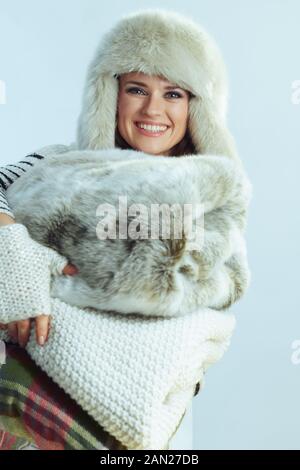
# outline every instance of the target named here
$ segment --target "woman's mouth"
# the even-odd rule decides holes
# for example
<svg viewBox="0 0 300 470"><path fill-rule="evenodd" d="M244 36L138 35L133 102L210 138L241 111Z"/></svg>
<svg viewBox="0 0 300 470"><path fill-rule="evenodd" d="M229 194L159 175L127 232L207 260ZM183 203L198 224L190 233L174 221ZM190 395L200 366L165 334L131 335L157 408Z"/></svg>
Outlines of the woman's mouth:
<svg viewBox="0 0 300 470"><path fill-rule="evenodd" d="M169 126L152 126L144 124L140 122L134 122L135 126L138 131L143 135L151 137L158 137L162 135L168 130Z"/></svg>

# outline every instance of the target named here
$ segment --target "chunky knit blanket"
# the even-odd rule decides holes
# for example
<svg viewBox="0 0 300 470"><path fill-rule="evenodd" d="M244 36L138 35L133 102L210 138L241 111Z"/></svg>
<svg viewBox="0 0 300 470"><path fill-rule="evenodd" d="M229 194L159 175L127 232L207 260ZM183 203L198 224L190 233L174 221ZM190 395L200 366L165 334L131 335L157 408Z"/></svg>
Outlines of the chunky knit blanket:
<svg viewBox="0 0 300 470"><path fill-rule="evenodd" d="M203 386L203 375L208 367L220 359L227 348L236 322L233 316L207 309L192 313L187 316L168 318L153 318L102 312L101 314L90 309L81 310L56 299L52 302L52 326L48 342L42 347L37 344L33 330L26 348L35 362L108 432L130 449L164 449L172 436L193 396L195 385L199 380ZM0 338L7 339L5 331L0 331Z"/></svg>
<svg viewBox="0 0 300 470"><path fill-rule="evenodd" d="M240 297L248 285L248 274L246 252L243 242L246 208L248 200L247 187L242 172L224 157L203 157L203 166L196 159L174 159L159 157L159 169L163 163L173 177L169 202L176 202L176 194L183 195L185 187L192 187L205 204L208 237L201 257L194 248L185 253L180 252L175 260L179 260L181 289L188 288L193 294L187 299L181 294L178 299L175 287L173 299L180 300L179 309L172 299L164 296L163 308L155 316L154 305L144 302L142 287L139 292L141 300L125 302L126 310L119 301L121 313L115 309L95 308L95 295L92 306L71 305L65 302L65 285L61 287L57 273L61 272L62 260L59 256L70 256L63 249L54 261L50 253L40 251L38 257L53 267L51 280L58 282L49 299L52 318L50 336L45 346L37 346L33 330L26 349L37 364L96 420L105 429L129 449L164 449L193 397L196 382L203 384L203 376L207 368L221 358L229 344L235 322L233 315L209 307L224 309ZM31 211L26 213L26 175L15 182L15 200L11 194L11 200L18 221L28 225L32 234L43 234L39 242L45 242L43 229L45 222L34 232L34 206L38 201L47 213L47 203L33 196ZM12 300L23 293L22 273L15 277L15 284L8 287L13 291L8 308L7 297L0 296L0 322L6 323L20 318ZM26 237L20 225L14 229L0 228L0 237L7 238L8 230L12 230L17 239L24 240L25 252L34 253L36 249ZM7 292L10 276L3 254L0 263L0 280ZM44 311L46 292L44 288L40 306L25 305L31 317ZM163 187L169 174L157 172L156 187ZM17 202L22 186L24 178L24 207L20 212L22 198ZM85 303L91 290L82 290ZM83 199L89 186L81 185ZM167 315L167 305L173 306L172 314ZM41 281L45 286L49 280L44 274ZM0 338L7 339L6 332L0 330ZM146 165L155 158L145 156ZM35 181L32 177L27 184L31 188ZM61 202L58 194L53 207ZM132 263L130 272L132 276L136 274ZM83 162L91 152L82 154ZM14 248L7 243L13 257ZM144 272L151 266L144 263ZM194 300L198 289L201 295ZM180 178L184 184L176 186ZM80 265L80 273L84 272L84 266ZM77 238L70 246L76 247ZM72 159L79 156L71 152ZM142 172L135 175L141 178ZM71 181L74 188L77 182ZM185 202L184 196L179 202ZM114 301L110 294L109 301Z"/></svg>

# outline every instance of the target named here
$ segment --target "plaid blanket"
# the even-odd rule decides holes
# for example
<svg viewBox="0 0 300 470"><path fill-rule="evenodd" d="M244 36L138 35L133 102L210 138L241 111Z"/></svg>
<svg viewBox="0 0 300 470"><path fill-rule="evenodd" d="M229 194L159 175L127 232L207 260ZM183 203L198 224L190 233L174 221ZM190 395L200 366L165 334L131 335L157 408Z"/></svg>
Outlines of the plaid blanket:
<svg viewBox="0 0 300 470"><path fill-rule="evenodd" d="M127 450L124 446L100 426L34 363L26 351L14 343L6 343L6 363L0 367L0 450L21 449L26 448L30 442L32 447L42 450L69 450L100 449Z"/></svg>

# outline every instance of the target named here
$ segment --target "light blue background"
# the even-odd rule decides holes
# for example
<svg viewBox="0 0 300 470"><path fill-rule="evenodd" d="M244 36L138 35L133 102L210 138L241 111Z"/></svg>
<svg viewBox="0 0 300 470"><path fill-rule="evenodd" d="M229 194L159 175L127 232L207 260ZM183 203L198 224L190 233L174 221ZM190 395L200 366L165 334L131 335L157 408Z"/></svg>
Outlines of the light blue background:
<svg viewBox="0 0 300 470"><path fill-rule="evenodd" d="M0 105L0 164L16 162L27 153L41 146L56 143L70 143L74 138L86 68L102 33L111 27L122 14L144 7L164 7L190 15L207 29L216 39L227 63L230 80L229 125L236 139L239 151L254 187L247 233L248 250L252 273L252 284L245 298L232 309L237 314L237 328L230 348L221 362L208 370L205 389L193 401L193 434L189 417L179 441L182 448L209 449L300 449L299 421L300 417L300 366L292 363L292 342L300 338L299 266L300 216L299 212L300 192L300 104L292 104L292 82L300 79L300 3L296 0L197 0L144 2L140 1L52 0L0 1L0 79L6 82L6 105Z"/></svg>

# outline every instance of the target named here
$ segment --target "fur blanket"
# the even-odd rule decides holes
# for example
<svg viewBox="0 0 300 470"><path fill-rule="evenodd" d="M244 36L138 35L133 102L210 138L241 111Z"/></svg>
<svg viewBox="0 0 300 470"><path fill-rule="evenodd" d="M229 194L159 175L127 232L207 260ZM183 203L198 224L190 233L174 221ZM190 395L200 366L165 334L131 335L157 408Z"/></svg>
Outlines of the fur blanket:
<svg viewBox="0 0 300 470"><path fill-rule="evenodd" d="M240 298L249 283L249 272L243 235L250 192L250 186L241 168L226 157L216 156L158 157L134 151L114 149L97 151L73 151L47 157L15 182L6 192L17 221L25 225L35 240L58 251L79 268L79 275L72 277L67 276L54 279L52 295L71 305L116 311L123 314L136 313L147 315L178 316L203 307L224 309ZM157 207L165 207L159 214Z"/></svg>

